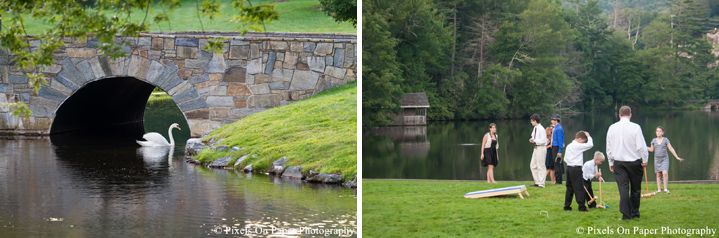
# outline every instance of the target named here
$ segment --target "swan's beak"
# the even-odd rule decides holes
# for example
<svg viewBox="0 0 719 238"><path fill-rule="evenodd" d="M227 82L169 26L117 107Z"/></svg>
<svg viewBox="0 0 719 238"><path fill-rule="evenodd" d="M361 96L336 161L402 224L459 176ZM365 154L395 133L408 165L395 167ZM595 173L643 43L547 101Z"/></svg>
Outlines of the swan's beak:
<svg viewBox="0 0 719 238"><path fill-rule="evenodd" d="M181 130L179 126L176 128L179 130Z"/></svg>

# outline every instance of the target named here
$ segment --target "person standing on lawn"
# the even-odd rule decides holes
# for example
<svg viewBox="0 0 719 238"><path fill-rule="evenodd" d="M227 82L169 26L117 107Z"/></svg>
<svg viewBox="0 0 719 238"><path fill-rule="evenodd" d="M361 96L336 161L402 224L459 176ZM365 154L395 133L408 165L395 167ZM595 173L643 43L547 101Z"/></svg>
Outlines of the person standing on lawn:
<svg viewBox="0 0 719 238"><path fill-rule="evenodd" d="M535 183L529 186L535 186L543 188L545 187L546 171L545 161L546 159L546 151L547 137L545 129L540 123L540 116L537 114L535 114L530 117L530 122L534 127L529 142L533 144L533 151L532 158L530 164L530 169L531 169L533 178Z"/></svg>
<svg viewBox="0 0 719 238"><path fill-rule="evenodd" d="M642 168L647 166L648 158L648 151L646 143L642 133L641 126L630 121L631 115L631 109L627 106L622 106L619 111L620 120L609 127L607 134L606 145L607 154L610 170L614 173L620 196L620 211L622 214L622 220L627 220L635 218L640 218L641 178L643 174Z"/></svg>
<svg viewBox="0 0 719 238"><path fill-rule="evenodd" d="M585 200L586 194L583 185L583 173L582 169L583 163L583 153L593 147L593 140L587 131L579 131L576 135L574 140L567 146L566 151L565 161L567 164L567 179L565 196L564 211L571 211L571 201L573 196L575 196L579 212L587 212L588 210L585 205Z"/></svg>
<svg viewBox="0 0 719 238"><path fill-rule="evenodd" d="M487 183L497 183L494 179L494 175L493 170L498 164L498 154L497 150L498 146L498 138L496 132L497 128L495 123L489 123L489 132L484 135L482 144L484 149L481 152L481 163L483 167L488 167L487 178Z"/></svg>
<svg viewBox="0 0 719 238"><path fill-rule="evenodd" d="M553 172L555 176L554 181L558 184L562 184L562 176L565 170L562 155L564 143L564 132L563 128L560 123L561 119L559 114L554 114L552 117L551 122L554 128L552 139L552 159L556 161L553 165Z"/></svg>
<svg viewBox="0 0 719 238"><path fill-rule="evenodd" d="M669 139L665 137L663 137L664 133L664 127L658 126L655 132L658 138L655 138L651 141L651 145L648 149L649 152L654 152L654 163L658 189L656 193L662 192L661 182L663 177L664 185L664 192L668 194L670 193L667 186L668 184L668 178L669 156L666 150L669 150L675 157L678 161L683 162L684 159L679 157L674 149L671 145Z"/></svg>
<svg viewBox="0 0 719 238"><path fill-rule="evenodd" d="M551 143L554 129L554 126L550 126L546 128L547 140L547 146L546 144L547 151L545 163L545 166L547 170L547 174L550 177L552 184L555 184L554 167L554 159L552 156L552 147L553 147Z"/></svg>

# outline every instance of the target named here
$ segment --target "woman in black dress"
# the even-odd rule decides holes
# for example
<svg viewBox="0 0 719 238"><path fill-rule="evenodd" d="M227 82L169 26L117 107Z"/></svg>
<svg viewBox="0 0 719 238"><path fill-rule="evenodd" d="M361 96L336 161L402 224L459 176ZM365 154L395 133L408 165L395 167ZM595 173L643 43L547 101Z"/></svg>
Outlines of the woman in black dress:
<svg viewBox="0 0 719 238"><path fill-rule="evenodd" d="M482 144L483 148L481 156L482 162L482 166L489 167L487 174L487 183L497 183L494 179L494 175L493 170L498 164L498 155L497 151L498 145L496 130L496 124L492 123L489 126L489 132L484 135Z"/></svg>
<svg viewBox="0 0 719 238"><path fill-rule="evenodd" d="M552 158L552 139L554 128L554 126L550 126L546 128L546 130L548 141L547 146L546 144L547 149L547 153L545 162L545 166L547 170L547 175L549 175L551 179L552 184L556 184L554 166L554 158Z"/></svg>

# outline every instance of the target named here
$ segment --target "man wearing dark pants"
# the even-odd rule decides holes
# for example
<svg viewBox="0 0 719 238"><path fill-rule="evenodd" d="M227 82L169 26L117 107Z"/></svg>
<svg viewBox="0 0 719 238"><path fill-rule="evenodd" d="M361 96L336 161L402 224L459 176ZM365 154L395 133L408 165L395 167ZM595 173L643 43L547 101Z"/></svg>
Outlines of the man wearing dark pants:
<svg viewBox="0 0 719 238"><path fill-rule="evenodd" d="M571 201L573 196L575 196L579 211L584 212L588 211L585 205L585 191L583 187L583 173L582 169L583 161L583 153L593 147L593 140L588 132L580 131L577 134L574 140L566 148L565 160L567 164L567 177L565 199L564 210L571 211Z"/></svg>
<svg viewBox="0 0 719 238"><path fill-rule="evenodd" d="M642 133L641 128L638 124L630 122L631 114L631 109L627 106L622 106L619 111L620 117L620 121L610 126L608 130L606 144L607 154L611 171L615 173L615 177L620 195L620 211L622 214L622 220L626 220L640 217L639 209L640 205L642 168L647 165L648 157L647 147Z"/></svg>
<svg viewBox="0 0 719 238"><path fill-rule="evenodd" d="M551 120L552 125L555 127L553 133L553 138L551 143L552 147L552 154L551 159L559 158L555 164L554 163L555 168L554 169L556 184L563 184L562 176L564 172L564 164L562 159L562 155L564 143L564 132L562 127L560 123L561 121L559 114L554 114Z"/></svg>

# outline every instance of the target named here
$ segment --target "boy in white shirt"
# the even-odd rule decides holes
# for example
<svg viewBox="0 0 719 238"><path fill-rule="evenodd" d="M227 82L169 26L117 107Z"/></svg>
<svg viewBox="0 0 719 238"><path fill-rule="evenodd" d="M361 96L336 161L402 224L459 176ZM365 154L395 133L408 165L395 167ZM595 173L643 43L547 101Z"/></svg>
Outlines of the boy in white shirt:
<svg viewBox="0 0 719 238"><path fill-rule="evenodd" d="M583 174L583 182L584 188L586 188L589 194L585 199L589 208L596 208L596 202L588 203L594 196L592 185L592 179L597 177L600 182L603 181L602 174L598 170L597 166L601 164L605 161L605 157L603 153L599 151L596 151L592 160L585 162L582 168Z"/></svg>
<svg viewBox="0 0 719 238"><path fill-rule="evenodd" d="M584 191L583 184L582 168L583 158L583 153L593 147L593 140L588 132L581 131L576 134L575 138L566 148L564 156L564 159L567 166L567 178L564 209L567 211L571 210L571 201L573 196L575 196L577 204L579 205L578 210L581 212L587 212L588 210L585 205L586 192Z"/></svg>

